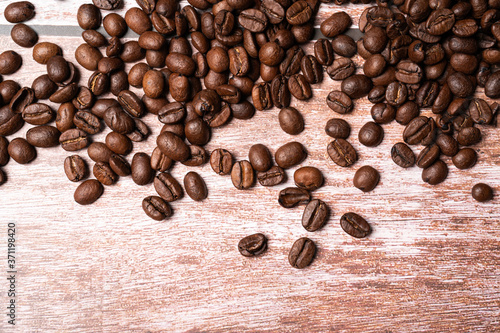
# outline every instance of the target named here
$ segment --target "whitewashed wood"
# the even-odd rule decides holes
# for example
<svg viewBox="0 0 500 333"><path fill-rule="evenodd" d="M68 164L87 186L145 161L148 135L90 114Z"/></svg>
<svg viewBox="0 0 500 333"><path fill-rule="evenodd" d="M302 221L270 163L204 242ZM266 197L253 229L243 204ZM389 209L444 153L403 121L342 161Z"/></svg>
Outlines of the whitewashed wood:
<svg viewBox="0 0 500 333"><path fill-rule="evenodd" d="M176 165L171 173L179 180L190 170L198 171L207 183L210 198L199 204L186 197L172 205L176 214L167 221L157 222L146 217L141 208L141 198L155 193L152 184L140 188L128 177L109 187L94 205L81 207L71 198L77 185L66 180L61 163L68 154L60 148L38 149L38 159L24 167L12 161L4 168L10 180L1 187L0 217L5 231L7 222L16 222L18 251L18 332L415 332L495 332L500 326L500 238L498 194L491 203L479 204L470 197L470 189L474 183L485 180L499 192L499 135L496 127L482 127L484 139L479 145L479 162L472 170L459 171L445 158L451 173L444 183L434 187L422 183L420 168L402 170L390 160L390 147L401 139L402 127L395 123L384 126L386 135L382 144L374 149L361 146L356 139L360 127L370 119L370 105L365 99L358 101L352 115L339 116L330 111L324 102L327 92L340 86L326 77L322 84L315 86L313 101L294 103L304 116L307 128L301 135L291 136L279 130L276 109L257 113L250 121L234 120L222 129L215 129L207 150L225 146L239 160L247 158L248 150L253 143L265 143L274 153L280 145L292 140L304 142L310 155L301 165L314 165L323 171L327 183L312 195L326 201L333 210L327 227L315 233L307 233L300 224L302 208L284 209L276 203L279 189L293 185L293 168L288 171L288 182L275 188L255 187L247 191L236 191L228 177L217 176L207 164L200 169ZM331 117L342 117L352 125L351 141L360 155L360 161L350 169L339 168L326 156L326 146L330 140L324 133L324 125ZM33 1L37 6L37 24L76 24L65 13L75 13L81 1ZM319 250L313 265L304 270L292 269L287 262L287 254L292 242L306 235L317 243ZM0 49L16 49L23 57L24 65L19 72L3 79L14 78L24 86L46 70L31 60L31 49L19 49L8 37L0 37ZM356 240L344 233L337 222L346 211L355 211L366 217L375 230L368 239ZM243 258L235 248L240 238L255 232L264 232L269 238L269 250L260 258ZM367 163L381 172L381 183L373 192L364 194L352 186L352 178L356 169ZM153 115L144 118L154 133L146 143L135 144L133 153L143 151L150 153L161 127ZM64 43L66 58L74 62L74 50L82 41L78 38L42 37L41 41ZM1 284L0 302L5 305L5 284ZM2 317L0 331L11 331ZM45 4L57 5L57 10L50 13ZM17 135L24 136L30 126L26 125ZM333 12L338 6L321 5ZM94 137L101 142L107 131ZM83 69L82 82L90 75ZM88 156L82 150L81 155L90 163Z"/></svg>

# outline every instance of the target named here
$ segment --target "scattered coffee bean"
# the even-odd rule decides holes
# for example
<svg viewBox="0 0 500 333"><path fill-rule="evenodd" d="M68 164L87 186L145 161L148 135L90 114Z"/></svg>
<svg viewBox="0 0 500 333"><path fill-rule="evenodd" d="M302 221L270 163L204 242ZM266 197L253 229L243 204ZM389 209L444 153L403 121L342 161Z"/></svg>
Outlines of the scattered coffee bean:
<svg viewBox="0 0 500 333"><path fill-rule="evenodd" d="M378 124L374 122L367 122L360 130L358 134L358 138L360 143L368 147L374 147L379 145L382 141L384 137L384 131L382 127Z"/></svg>
<svg viewBox="0 0 500 333"><path fill-rule="evenodd" d="M267 248L267 240L266 236L260 233L256 233L245 237L240 240L238 244L238 249L241 254L246 257L252 257L257 256L263 253Z"/></svg>
<svg viewBox="0 0 500 333"><path fill-rule="evenodd" d="M477 160L477 154L475 150L470 148L463 148L458 151L456 155L453 156L452 161L455 166L459 169L466 169L470 168L474 166Z"/></svg>
<svg viewBox="0 0 500 333"><path fill-rule="evenodd" d="M335 138L346 139L349 137L351 129L349 124L344 120L339 118L333 118L329 120L328 120L325 127L325 133L331 137Z"/></svg>
<svg viewBox="0 0 500 333"><path fill-rule="evenodd" d="M320 170L314 167L306 166L307 167L302 167L296 170L294 174L294 181L296 186L302 189L305 189L309 191L313 191L319 188L323 183L323 176Z"/></svg>
<svg viewBox="0 0 500 333"><path fill-rule="evenodd" d="M327 147L327 152L329 156L332 160L334 162L338 165L342 167L348 167L354 164L357 160L358 156L355 150L350 143L343 139L339 138L329 143Z"/></svg>
<svg viewBox="0 0 500 333"><path fill-rule="evenodd" d="M415 155L411 149L412 148L408 147L405 143L399 142L394 145L391 150L391 156L394 162L398 165L403 168L408 168L414 166L415 162Z"/></svg>
<svg viewBox="0 0 500 333"><path fill-rule="evenodd" d="M370 192L378 185L380 178L379 172L371 166L363 166L357 170L354 176L353 181L354 186L364 192Z"/></svg>
<svg viewBox="0 0 500 333"><path fill-rule="evenodd" d="M98 162L94 165L93 169L93 173L95 177L98 181L104 185L108 185L108 186L113 184L117 181L118 177L111 168L108 163L101 162Z"/></svg>
<svg viewBox="0 0 500 333"><path fill-rule="evenodd" d="M493 197L493 192L492 188L488 185L483 183L479 183L475 185L474 185L471 190L472 196L476 201L481 202L485 202L491 200Z"/></svg>
<svg viewBox="0 0 500 333"><path fill-rule="evenodd" d="M301 133L304 129L304 120L300 112L296 109L292 107L284 107L279 113L278 117L280 126L285 133L292 135L297 135Z"/></svg>
<svg viewBox="0 0 500 333"><path fill-rule="evenodd" d="M183 197L183 191L181 186L175 178L170 174L166 172L162 172L157 175L154 179L154 185L155 189L159 196L168 202L175 201Z"/></svg>
<svg viewBox="0 0 500 333"><path fill-rule="evenodd" d="M195 201L201 201L205 199L208 195L208 191L204 180L198 173L194 172L188 172L184 178L184 187L189 197Z"/></svg>
<svg viewBox="0 0 500 333"><path fill-rule="evenodd" d="M351 212L343 214L340 220L340 224L343 230L348 234L353 237L358 238L362 238L366 237L370 234L372 230L370 226L366 220L358 214Z"/></svg>
<svg viewBox="0 0 500 333"><path fill-rule="evenodd" d="M140 152L135 154L132 160L131 166L131 170L132 180L138 185L145 185L150 183L153 179L154 175L154 171L151 166L151 161L149 156L145 153Z"/></svg>
<svg viewBox="0 0 500 333"><path fill-rule="evenodd" d="M74 195L74 199L78 204L83 205L88 205L93 203L99 199L104 192L104 188L102 184L98 181L94 179L89 179L80 184L75 191Z"/></svg>
<svg viewBox="0 0 500 333"><path fill-rule="evenodd" d="M254 170L250 162L246 161L237 161L232 167L231 175L231 179L233 184L236 188L241 190L250 188L254 182Z"/></svg>
<svg viewBox="0 0 500 333"><path fill-rule="evenodd" d="M302 269L310 265L313 260L316 253L316 247L315 243L311 240L305 237L303 237L294 242L290 251L288 258L290 265L295 268Z"/></svg>
<svg viewBox="0 0 500 333"><path fill-rule="evenodd" d="M258 172L264 172L270 169L273 163L272 156L267 147L261 144L255 144L250 148L248 156L249 156L249 160L254 170Z"/></svg>
<svg viewBox="0 0 500 333"><path fill-rule="evenodd" d="M309 202L305 208L302 218L302 224L304 228L308 231L313 232L322 228L326 223L328 219L329 211L328 206L322 201L318 199L314 199Z"/></svg>
<svg viewBox="0 0 500 333"><path fill-rule="evenodd" d="M23 138L15 138L9 143L8 148L8 152L11 158L15 161L20 164L26 164L32 161L36 158L37 154L36 149L27 141Z"/></svg>
<svg viewBox="0 0 500 333"><path fill-rule="evenodd" d="M172 216L172 210L169 204L160 197L156 196L149 196L144 198L142 202L142 206L145 213L151 218L158 221L161 221L171 216Z"/></svg>
<svg viewBox="0 0 500 333"><path fill-rule="evenodd" d="M438 160L431 165L423 170L422 175L422 180L427 183L431 185L436 185L442 182L447 178L448 172L448 168L445 162Z"/></svg>
<svg viewBox="0 0 500 333"><path fill-rule="evenodd" d="M308 190L303 189L294 187L288 187L280 191L278 201L281 206L285 208L292 208L299 205L307 204L311 198Z"/></svg>
<svg viewBox="0 0 500 333"><path fill-rule="evenodd" d="M290 142L277 149L275 156L275 161L281 168L286 169L298 164L302 162L306 158L307 154L305 148L301 143L297 142Z"/></svg>

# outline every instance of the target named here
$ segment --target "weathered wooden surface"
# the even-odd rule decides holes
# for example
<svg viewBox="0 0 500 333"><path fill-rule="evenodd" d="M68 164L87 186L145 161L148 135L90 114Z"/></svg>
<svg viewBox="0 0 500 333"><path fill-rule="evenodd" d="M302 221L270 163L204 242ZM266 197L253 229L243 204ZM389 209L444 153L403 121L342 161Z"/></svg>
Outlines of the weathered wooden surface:
<svg viewBox="0 0 500 333"><path fill-rule="evenodd" d="M390 147L401 139L403 127L395 123L384 125L385 139L377 148L364 147L357 142L358 129L370 118L370 104L365 99L358 101L353 114L341 116L353 126L350 139L360 155L360 161L348 169L338 167L326 155L326 146L330 140L324 133L324 125L328 119L339 116L330 111L324 102L327 93L340 85L328 78L315 88L313 101L292 103L304 114L306 130L294 138L279 130L276 109L257 113L250 121L234 120L223 128L214 130L208 151L225 146L238 160L246 159L248 150L253 143L265 143L273 152L284 143L294 140L304 143L310 155L302 165L314 165L323 171L327 182L312 195L327 202L332 210L330 221L321 231L309 233L300 225L302 207L286 210L277 205L277 195L280 189L293 185L293 168L288 171L288 183L274 188L254 187L247 191L236 191L228 177L217 176L207 164L200 169L176 165L171 172L179 181L190 169L200 172L209 187L209 199L197 204L187 197L173 204L175 215L167 221L157 222L146 217L141 208L142 197L155 194L152 184L140 188L128 177L105 189L104 195L93 206L81 207L73 201L73 192L77 185L66 180L62 165L67 153L60 148L38 149L38 159L25 167L11 161L4 169L10 179L1 188L2 251L6 251L7 222L15 222L17 227L18 303L16 328L9 326L4 315L0 321L0 331L39 332L468 332L493 332L500 330L500 234L498 194L491 203L480 204L471 199L470 190L476 182L485 181L499 192L500 136L494 127L482 128L483 140L479 145L479 162L472 170L459 171L445 158L451 172L446 182L434 187L421 182L421 170L416 167L406 170L397 167L390 158ZM74 15L81 1L33 1L37 6L36 24L75 25ZM303 270L292 269L286 260L289 249L296 238L308 236L317 243L319 250L313 265ZM23 85L31 85L33 78L45 73L45 68L31 60L31 49L20 49L6 36L0 36L0 50L15 49L23 56L24 65L19 72L3 79L13 78ZM339 226L340 215L353 210L367 218L375 231L368 239L358 240L346 235ZM260 231L269 237L269 249L262 257L249 259L241 256L236 247L240 237ZM373 192L364 194L352 186L352 176L359 167L368 163L381 172L381 182ZM53 41L64 45L66 59L74 61L74 50L83 41L78 37L61 38L41 36L40 41ZM135 144L133 153L143 151L150 153L161 127L153 115L144 117L154 133L147 142ZM3 314L6 304L5 257L2 253L0 295ZM347 11L359 14L361 6L349 6ZM322 10L337 11L338 6L322 5ZM24 136L30 126L26 125L16 136ZM106 131L95 137L96 142L104 139ZM0 1L0 13L9 1ZM90 73L82 70L83 83ZM91 163L83 150L80 155ZM127 8L135 4L127 0Z"/></svg>

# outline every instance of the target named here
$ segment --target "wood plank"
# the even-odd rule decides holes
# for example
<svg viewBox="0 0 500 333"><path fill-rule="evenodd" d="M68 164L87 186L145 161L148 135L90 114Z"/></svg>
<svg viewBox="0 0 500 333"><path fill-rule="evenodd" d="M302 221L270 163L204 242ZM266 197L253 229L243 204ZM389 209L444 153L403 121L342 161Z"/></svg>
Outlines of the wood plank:
<svg viewBox="0 0 500 333"><path fill-rule="evenodd" d="M421 170L416 167L406 170L397 167L390 158L390 147L401 139L403 127L395 123L384 125L384 142L376 148L363 147L357 140L358 131L365 122L371 120L370 105L366 99L357 100L355 112L344 116L335 115L325 104L326 94L341 85L325 76L325 82L314 87L314 98L307 102L291 102L304 114L306 130L298 136L287 135L278 128L277 109L259 112L250 120L236 120L213 132L207 151L225 146L239 160L246 159L251 144L264 143L274 153L279 146L295 139L307 147L308 157L301 165L317 166L325 175L325 185L312 195L323 200L333 209L329 222L322 230L310 234L300 224L303 207L285 210L276 203L279 190L293 184L293 173L299 166L288 170L288 182L274 188L256 186L246 191L237 191L228 177L217 176L207 164L198 169L176 164L171 173L180 181L188 171L195 170L205 179L209 190L209 199L197 204L187 197L172 204L175 213L171 219L160 223L149 219L141 209L142 198L156 193L152 185L139 187L128 177L105 189L104 195L93 206L81 207L73 201L74 184L65 179L62 164L68 153L59 148L39 149L37 159L25 167L11 161L4 169L10 180L1 187L2 201L0 208L4 231L9 222L16 222L18 253L18 330L25 332L350 332L494 332L500 327L500 243L498 195L492 202L481 204L471 199L470 190L473 184L484 180L498 191L500 187L499 136L496 126L482 127L483 140L478 146L479 162L472 170L458 171L448 158L444 159L450 168L449 178L443 183L434 187L421 182ZM326 146L331 139L324 133L324 124L332 117L344 117L352 126L351 141L360 155L360 162L348 169L338 167L326 155ZM73 16L81 1L36 1L37 17L33 24L50 25L75 25ZM288 250L296 238L308 236L317 243L319 250L314 263L304 271L291 268L287 261ZM45 73L45 67L33 62L30 49L20 49L8 37L0 36L0 50L14 49L23 56L24 67L10 78L29 86L34 78ZM375 231L368 239L356 240L344 233L339 225L340 215L353 210L367 218ZM262 232L269 237L269 250L259 258L243 258L236 249L239 239L254 232ZM381 172L381 184L372 192L364 194L352 186L352 178L358 167L369 164ZM128 160L138 151L151 153L161 126L152 114L143 119L154 132L147 142L136 144ZM41 36L41 40L64 44L66 58L74 63L74 50L83 41L78 37ZM351 13L359 13L363 6L341 7ZM0 322L0 331L11 331L4 318ZM339 7L322 4L326 15ZM8 139L24 135L31 126L25 125L21 131ZM6 305L6 293L0 292L0 304ZM86 82L90 73L82 69L82 82ZM107 130L93 138L103 142ZM85 151L78 154L92 164ZM8 1L0 1L1 14ZM136 3L127 0L125 10ZM313 52L310 44L304 47L307 53Z"/></svg>

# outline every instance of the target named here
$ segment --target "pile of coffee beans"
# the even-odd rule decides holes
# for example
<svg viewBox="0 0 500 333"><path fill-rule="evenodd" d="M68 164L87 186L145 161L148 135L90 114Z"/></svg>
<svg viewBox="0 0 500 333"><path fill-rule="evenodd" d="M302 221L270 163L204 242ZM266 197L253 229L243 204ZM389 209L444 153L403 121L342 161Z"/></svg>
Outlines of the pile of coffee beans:
<svg viewBox="0 0 500 333"><path fill-rule="evenodd" d="M472 146L482 141L480 126L493 125L500 106L474 96L477 86L483 87L487 98L500 98L500 51L497 45L500 38L500 1L378 0L376 5L365 9L359 20L359 27L364 36L356 41L347 34L353 19L343 11L336 12L321 23L320 30L324 37L314 42L314 54L306 54L302 46L314 37L314 21L320 6L319 0L212 0L190 0L182 9L176 0L135 0L140 7L130 8L123 17L111 11L103 17L101 10L113 10L123 5L121 0L93 0L93 4L83 4L76 14L84 42L74 52L79 65L92 73L86 85L80 83L79 66L64 59L60 45L40 41L35 31L24 23L35 15L35 7L27 1L10 3L3 13L9 22L16 23L11 32L11 39L21 47L33 48L33 60L46 66L47 73L35 79L31 87L21 87L11 80L0 82L0 167L12 159L24 165L37 157L37 148L60 146L68 152L86 151L94 164L91 169L79 154L67 155L63 169L71 182L81 182L73 195L77 204L88 205L98 200L106 187L129 175L139 187L153 183L156 193L143 199L142 206L148 217L160 221L172 216L171 203L187 195L197 202L209 196L203 177L193 171L188 172L181 183L168 172L176 162L195 168L208 162L216 175L229 176L236 189L245 190L259 184L266 187L278 185L286 180L286 170L304 162L308 152L302 143L294 141L283 144L273 155L265 145L255 144L249 149L248 160L235 161L231 152L223 148L208 152L203 148L211 139L212 130L228 123L233 118L246 120L257 112L279 107L279 126L286 134L297 135L305 129L301 112L291 106L292 100L303 101L313 97L313 85L323 82L324 70L332 80L341 81L341 89L328 93L326 104L331 110L347 117L355 108L356 100L365 97L374 104L370 111L373 120L363 125L358 135L359 142L366 147L377 147L384 139L383 125L395 121L404 126L402 142L395 144L390 153L394 162L402 168L421 167L423 181L434 186L446 180L448 168L440 156L450 156L457 169L472 168L478 157ZM310 195L323 185L323 173L315 167L305 166L296 170L293 177L296 186L280 190L277 201L284 209L304 205L302 225L309 233L322 229L331 213L326 203ZM340 117L326 122L325 133L334 139L326 148L332 162L342 167L352 167L358 160L358 154L348 139L351 131L349 123ZM149 113L154 114L163 126L152 153L137 152L129 163L126 158L136 143L147 140L151 130L140 118ZM290 250L289 261L294 268L305 268L315 257L316 245L308 237L297 239ZM363 238L372 232L364 217L348 211L340 219L341 228L352 237ZM379 171L365 164L355 172L352 185L364 192L372 191L380 182ZM259 233L243 238L237 246L242 255L250 257L263 253L267 247L267 236ZM11 75L21 67L23 60L15 51L9 50L0 54L0 75ZM482 202L493 198L493 191L487 184L477 184L472 190L473 199ZM26 122L33 125L24 138L16 138L9 142L5 137L15 134ZM104 124L111 130L103 142L93 141L92 136L104 131ZM360 73L352 59L357 53L365 60ZM121 41L129 29L139 35L137 40ZM431 108L436 117L420 116L420 109ZM424 145L424 149L416 157L410 145ZM47 99L59 105L57 112L42 101ZM129 87L142 89L143 96L136 95ZM0 168L0 185L7 179ZM98 31L102 25L109 38ZM126 63L134 64L127 74ZM349 1L335 0L335 4L340 5ZM87 179L91 172L96 179Z"/></svg>

